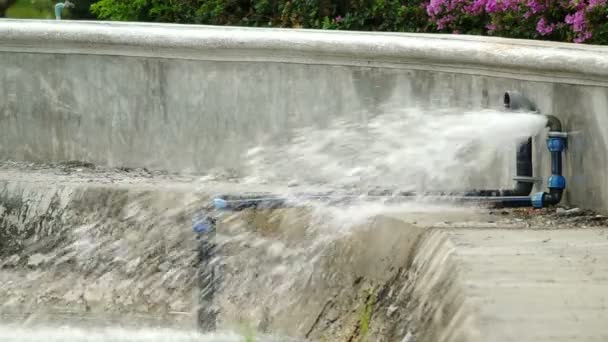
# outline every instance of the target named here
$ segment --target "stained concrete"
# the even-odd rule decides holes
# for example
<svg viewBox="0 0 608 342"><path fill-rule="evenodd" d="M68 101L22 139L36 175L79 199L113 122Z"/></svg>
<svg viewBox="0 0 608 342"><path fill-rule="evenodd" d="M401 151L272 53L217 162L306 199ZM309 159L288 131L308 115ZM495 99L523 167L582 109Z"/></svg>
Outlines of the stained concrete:
<svg viewBox="0 0 608 342"><path fill-rule="evenodd" d="M542 112L556 115L570 134L564 165L568 186L565 196L566 203L604 211L608 208L608 185L599 171L608 168L606 125L608 59L607 48L556 43L526 41L481 37L253 29L149 24L2 20L0 26L0 158L42 162L80 160L102 165L140 167L202 173L218 168L238 170L242 167L242 152L264 140L288 141L294 128L310 125L324 125L338 117L366 120L387 109L420 106L427 107L500 108L505 90L519 90L534 101ZM549 175L548 156L542 138L536 142L536 173L544 179ZM497 171L495 185L511 182L509 177ZM497 164L498 171L514 167Z"/></svg>

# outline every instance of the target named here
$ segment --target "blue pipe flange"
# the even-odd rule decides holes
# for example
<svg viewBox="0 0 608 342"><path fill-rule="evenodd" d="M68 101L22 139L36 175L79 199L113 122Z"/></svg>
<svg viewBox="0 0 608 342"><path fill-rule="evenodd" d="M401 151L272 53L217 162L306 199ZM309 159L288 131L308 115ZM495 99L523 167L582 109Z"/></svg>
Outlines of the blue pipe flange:
<svg viewBox="0 0 608 342"><path fill-rule="evenodd" d="M537 192L531 196L531 201L534 208L538 208L538 209L543 207L543 200L544 192Z"/></svg>
<svg viewBox="0 0 608 342"><path fill-rule="evenodd" d="M564 150L566 139L561 137L549 137L547 140L547 146L550 152L561 152Z"/></svg>
<svg viewBox="0 0 608 342"><path fill-rule="evenodd" d="M551 175L548 179L548 188L553 189L565 189L566 185L566 181L564 176L559 175Z"/></svg>

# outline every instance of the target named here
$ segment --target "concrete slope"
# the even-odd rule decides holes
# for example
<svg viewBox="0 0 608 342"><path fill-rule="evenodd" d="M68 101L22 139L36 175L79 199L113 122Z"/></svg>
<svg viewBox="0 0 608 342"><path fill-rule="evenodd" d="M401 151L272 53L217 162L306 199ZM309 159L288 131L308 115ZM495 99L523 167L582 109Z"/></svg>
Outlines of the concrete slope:
<svg viewBox="0 0 608 342"><path fill-rule="evenodd" d="M221 217L217 238L218 250L209 266L216 272L212 305L217 311L217 328L235 331L252 330L257 333L320 341L473 341L602 341L606 339L608 263L608 229L560 229L560 222L511 219L508 211L497 217L486 210L429 206L373 212L357 217L366 207L342 208L299 208L271 211L246 211ZM196 192L191 181L115 172L113 185L106 184L109 173L85 170L30 171L24 179L15 180L7 169L0 173L0 225L3 236L0 257L0 314L3 322L18 321L29 326L67 321L86 325L163 326L192 329L196 326L200 289L196 239L190 229L190 218L203 207L208 197L204 189ZM216 191L222 186L216 182L207 188ZM603 218L592 218L601 227Z"/></svg>

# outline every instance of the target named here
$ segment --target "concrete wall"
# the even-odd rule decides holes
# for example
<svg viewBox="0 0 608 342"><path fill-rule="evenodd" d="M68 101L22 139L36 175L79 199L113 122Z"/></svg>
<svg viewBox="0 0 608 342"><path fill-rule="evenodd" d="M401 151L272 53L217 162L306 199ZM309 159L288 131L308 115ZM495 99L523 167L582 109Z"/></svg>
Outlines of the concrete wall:
<svg viewBox="0 0 608 342"><path fill-rule="evenodd" d="M287 140L291 128L314 123L322 125L340 114L363 120L376 114L381 106L458 106L468 108L499 107L504 90L519 90L534 100L542 111L558 116L571 134L565 162L565 174L569 182L565 200L575 205L604 210L608 209L608 184L602 174L608 167L608 48L461 36L356 33L228 28L150 24L57 22L2 20L0 24L0 158L43 162L77 159L113 166L135 166L169 170L202 172L215 167L239 168L241 152L267 135ZM536 164L540 176L547 177L549 160L543 152L543 160Z"/></svg>

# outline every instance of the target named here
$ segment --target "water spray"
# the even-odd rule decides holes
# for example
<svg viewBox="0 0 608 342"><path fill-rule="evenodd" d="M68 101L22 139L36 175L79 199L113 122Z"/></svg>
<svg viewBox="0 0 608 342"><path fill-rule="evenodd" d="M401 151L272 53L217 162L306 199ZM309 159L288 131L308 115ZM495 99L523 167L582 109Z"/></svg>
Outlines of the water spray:
<svg viewBox="0 0 608 342"><path fill-rule="evenodd" d="M422 192L400 191L392 189L377 189L363 193L359 192L334 191L319 193L296 193L291 195L263 193L221 194L214 197L210 208L193 220L193 229L200 241L200 248L199 252L201 265L199 276L201 292L201 307L199 311L199 324L204 331L214 330L216 315L212 306L215 280L217 276L211 261L215 258L215 234L217 221L222 212L231 212L249 209L272 209L308 206L313 202L326 206L340 206L364 202L385 204L411 202L421 199L429 202L465 203L504 208L525 207L541 208L558 204L561 200L566 183L562 173L562 154L567 144L567 133L563 132L561 122L553 115L544 115L547 119L548 136L546 144L551 156L551 175L548 180L548 191L531 194L535 183L540 179L533 176L532 146L533 136L517 147L516 156L516 171L515 184L512 189L492 189L472 190L461 192ZM533 112L541 115L531 101L518 92L509 91L504 94L504 106L507 110L515 112Z"/></svg>
<svg viewBox="0 0 608 342"><path fill-rule="evenodd" d="M551 115L544 115L547 119L548 135L547 146L551 154L551 167L552 175L548 181L549 192L540 192L530 195L534 185L539 179L533 176L532 145L532 137L518 146L516 153L516 169L515 186L511 189L492 189L470 190L462 192L447 192L443 191L427 192L401 192L388 189L363 193L330 192L326 193L300 193L289 196L264 193L260 194L219 195L214 198L213 203L216 210L238 211L249 208L268 209L307 205L310 201L320 202L331 205L349 204L356 201L379 201L385 203L406 202L422 198L434 201L477 203L494 207L528 207L541 208L545 206L558 204L561 200L562 194L565 187L565 179L562 175L562 153L566 145L567 134L563 132L561 122L555 117ZM509 91L504 94L504 107L508 110L515 112L538 112L536 106L528 99L517 92Z"/></svg>

